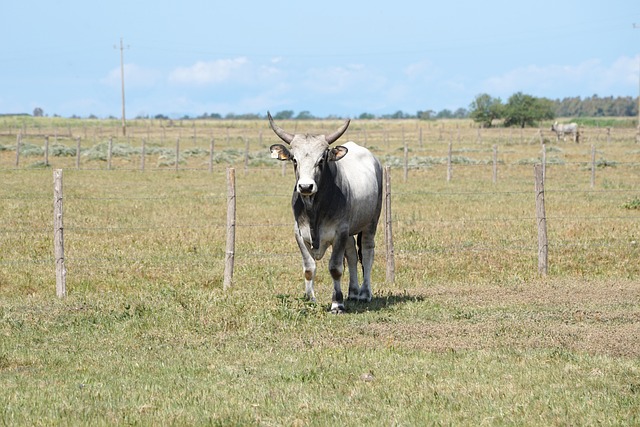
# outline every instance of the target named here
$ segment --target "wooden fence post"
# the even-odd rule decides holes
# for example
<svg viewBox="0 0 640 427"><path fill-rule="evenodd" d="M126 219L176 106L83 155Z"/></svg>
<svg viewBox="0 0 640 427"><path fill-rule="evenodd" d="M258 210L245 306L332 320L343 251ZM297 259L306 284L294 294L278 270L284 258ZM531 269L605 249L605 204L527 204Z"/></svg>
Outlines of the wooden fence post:
<svg viewBox="0 0 640 427"><path fill-rule="evenodd" d="M22 134L20 131L17 135L16 142L16 151L15 166L16 168L19 167L20 154L22 138Z"/></svg>
<svg viewBox="0 0 640 427"><path fill-rule="evenodd" d="M542 177L543 181L546 180L546 144L543 143L541 146L541 161L542 173Z"/></svg>
<svg viewBox="0 0 640 427"><path fill-rule="evenodd" d="M80 169L80 165L81 147L81 139L82 138L78 137L76 139L76 169ZM86 128L85 130L85 135L86 133ZM86 135L85 138L86 140Z"/></svg>
<svg viewBox="0 0 640 427"><path fill-rule="evenodd" d="M547 235L546 216L544 196L544 188L543 169L541 165L534 165L535 185L536 209L536 214L538 234L538 272L546 277L548 269L548 244Z"/></svg>
<svg viewBox="0 0 640 427"><path fill-rule="evenodd" d="M245 137L243 137L245 144L244 163L244 170L245 176L248 172L249 164L249 150L250 146L249 143L249 139Z"/></svg>
<svg viewBox="0 0 640 427"><path fill-rule="evenodd" d="M227 234L225 259L224 280L223 287L225 290L232 286L233 280L233 275L235 252L235 239L236 217L236 205L235 182L235 168L227 168L227 187L228 191L227 206Z"/></svg>
<svg viewBox="0 0 640 427"><path fill-rule="evenodd" d="M112 164L112 160L113 142L113 138L111 137L110 136L108 144L107 163L107 169L110 170L111 170Z"/></svg>
<svg viewBox="0 0 640 427"><path fill-rule="evenodd" d="M44 156L44 164L46 168L49 164L49 135L45 136Z"/></svg>
<svg viewBox="0 0 640 427"><path fill-rule="evenodd" d="M408 180L408 146L405 137L404 130L404 126L402 129L403 151L403 160L404 182L406 183Z"/></svg>
<svg viewBox="0 0 640 427"><path fill-rule="evenodd" d="M146 138L143 138L142 141L141 153L140 164L140 170L143 171L145 170L146 156Z"/></svg>
<svg viewBox="0 0 640 427"><path fill-rule="evenodd" d="M214 137L212 137L210 141L210 146L209 161L208 170L210 174L213 170L214 147L215 141L214 142Z"/></svg>
<svg viewBox="0 0 640 427"><path fill-rule="evenodd" d="M66 273L64 252L63 221L63 188L62 181L63 173L61 169L56 169L53 174L54 182L54 252L56 275L56 293L57 297L61 298L66 296Z"/></svg>
<svg viewBox="0 0 640 427"><path fill-rule="evenodd" d="M384 233L386 252L386 281L389 283L393 283L395 279L395 265L392 226L391 203L391 184L390 167L386 166L384 170L384 219Z"/></svg>

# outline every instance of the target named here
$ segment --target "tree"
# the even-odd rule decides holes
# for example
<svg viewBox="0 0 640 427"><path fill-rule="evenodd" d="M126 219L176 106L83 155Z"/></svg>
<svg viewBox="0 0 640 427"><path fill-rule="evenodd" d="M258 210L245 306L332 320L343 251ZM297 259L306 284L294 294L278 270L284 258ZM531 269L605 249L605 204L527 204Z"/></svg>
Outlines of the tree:
<svg viewBox="0 0 640 427"><path fill-rule="evenodd" d="M453 117L456 118L460 119L463 118L467 118L469 115L469 113L467 109L463 108L459 108L453 113Z"/></svg>
<svg viewBox="0 0 640 427"><path fill-rule="evenodd" d="M481 123L483 127L491 127L493 120L501 118L503 114L503 106L500 98L494 98L484 92L483 94L478 94L470 106L469 116L477 123Z"/></svg>
<svg viewBox="0 0 640 427"><path fill-rule="evenodd" d="M295 119L298 120L308 120L316 118L310 113L311 112L305 110L298 113Z"/></svg>
<svg viewBox="0 0 640 427"><path fill-rule="evenodd" d="M294 111L290 110L285 110L277 113L272 117L276 120L287 120L291 119L294 115Z"/></svg>
<svg viewBox="0 0 640 427"><path fill-rule="evenodd" d="M33 116L36 117L43 117L44 113L42 108L38 107L36 107L33 112Z"/></svg>
<svg viewBox="0 0 640 427"><path fill-rule="evenodd" d="M417 115L418 119L423 120L430 120L434 118L434 113L436 113L432 110L421 111L419 110L416 115Z"/></svg>
<svg viewBox="0 0 640 427"><path fill-rule="evenodd" d="M528 125L532 126L541 120L554 119L554 109L552 101L542 98L536 98L530 95L524 94L521 92L517 92L510 97L504 109L505 126L518 126L523 128Z"/></svg>

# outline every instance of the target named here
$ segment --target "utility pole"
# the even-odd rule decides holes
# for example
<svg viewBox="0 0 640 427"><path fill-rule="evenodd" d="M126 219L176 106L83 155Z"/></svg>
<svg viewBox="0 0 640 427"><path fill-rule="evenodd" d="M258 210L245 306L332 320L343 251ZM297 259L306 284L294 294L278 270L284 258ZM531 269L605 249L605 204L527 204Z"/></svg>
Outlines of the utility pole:
<svg viewBox="0 0 640 427"><path fill-rule="evenodd" d="M638 120L637 127L636 142L640 144L640 58L639 60L639 82L638 103ZM633 26L634 29L640 29L640 25L634 23Z"/></svg>
<svg viewBox="0 0 640 427"><path fill-rule="evenodd" d="M124 57L123 53L124 49L123 39L121 37L120 42L120 57L121 79L121 89L122 111L122 133L124 137L126 134L126 129L125 106L125 94L124 71Z"/></svg>

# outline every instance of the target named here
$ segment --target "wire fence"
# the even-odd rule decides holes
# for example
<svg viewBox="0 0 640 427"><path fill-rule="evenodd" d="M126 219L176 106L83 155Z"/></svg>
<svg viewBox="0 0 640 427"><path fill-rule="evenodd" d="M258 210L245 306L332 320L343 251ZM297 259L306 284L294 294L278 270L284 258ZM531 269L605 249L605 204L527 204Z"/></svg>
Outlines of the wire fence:
<svg viewBox="0 0 640 427"><path fill-rule="evenodd" d="M119 280L134 276L162 276L168 270L177 270L202 277L212 274L214 282L220 281L225 255L224 245L226 201L224 178L222 172L185 171L169 179L163 174L143 174L124 171L96 171L80 170L72 173L65 183L65 239L68 250L65 261L72 284L96 279L96 275L110 275ZM534 273L537 250L533 176L530 165L517 164L510 167L518 170L516 184L506 189L491 185L488 179L478 180L475 165L461 165L453 185L445 182L440 170L438 184L431 189L422 189L434 172L433 168L413 171L411 180L404 182L401 168L392 169L395 184L392 191L394 243L400 269L424 268L425 256L432 269L459 263L472 265L460 272L486 271L486 262L516 271L527 268ZM640 189L636 161L626 161L607 169L616 171L617 177L607 176L610 188L590 189L585 172L573 167L550 165L547 180L549 243L551 271L593 271L601 263L603 269L615 269L619 274L638 275L640 231ZM0 278L19 277L18 270L36 271L50 282L54 276L52 187L49 170L10 169L0 171L4 185L0 198L3 205L2 249L0 257ZM235 255L240 265L255 266L256 261L279 262L284 259L295 263L299 254L290 231L293 227L289 204L292 177L290 171L283 178L278 167L253 169L245 178L240 174L238 190L238 246ZM38 183L23 188L22 182ZM97 187L86 182L102 181Z"/></svg>
<svg viewBox="0 0 640 427"><path fill-rule="evenodd" d="M262 122L246 126L150 122L146 125L129 127L127 138L117 137L120 127L0 128L0 202L2 206L0 234L0 288L9 283L33 280L50 283L54 273L51 168L65 169L65 214L66 264L72 284L138 280L195 280L205 283L221 283L225 255L226 167L238 168L237 256L241 276L245 271L275 274L279 261L296 262L300 256L291 234L293 222L289 204L293 170L284 163L275 165L268 153L269 142ZM615 274L631 276L639 275L640 205L640 146L635 141L636 129L583 128L579 144L560 141L548 129L480 129L455 123L384 123L359 121L352 124L345 139L355 140L369 147L392 171L393 235L399 271L424 269L434 277L448 280L455 271L458 276L536 274L537 242L533 166L541 162L544 166L551 274ZM330 122L309 123L311 133L334 127ZM378 251L377 264L385 251ZM386 245L380 237L378 247Z"/></svg>

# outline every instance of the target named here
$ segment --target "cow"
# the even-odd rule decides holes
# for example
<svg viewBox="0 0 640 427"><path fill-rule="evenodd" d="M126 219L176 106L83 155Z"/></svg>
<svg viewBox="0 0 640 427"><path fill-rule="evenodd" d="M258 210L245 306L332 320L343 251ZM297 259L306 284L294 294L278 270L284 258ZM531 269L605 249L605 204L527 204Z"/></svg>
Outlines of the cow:
<svg viewBox="0 0 640 427"><path fill-rule="evenodd" d="M305 295L308 300L315 302L314 283L316 272L316 262L322 259L329 245L332 249L328 266L334 285L330 312L338 314L346 312L341 285L345 258L349 272L349 283L348 300L370 302L372 298L371 281L371 271L374 259L375 237L382 204L382 167L376 157L367 149L351 141L331 147L347 130L351 120L346 120L340 128L329 135L291 134L279 127L268 112L269 126L286 145L276 144L270 146L271 157L279 160L292 162L296 179L291 202L294 218L294 235L302 256L305 291ZM358 280L358 259L362 265L363 281L360 287Z"/></svg>
<svg viewBox="0 0 640 427"><path fill-rule="evenodd" d="M556 121L551 127L551 131L555 132L559 142L561 136L566 143L566 135L571 134L575 143L579 143L579 135L580 137L578 126L576 123L564 124L560 124Z"/></svg>

